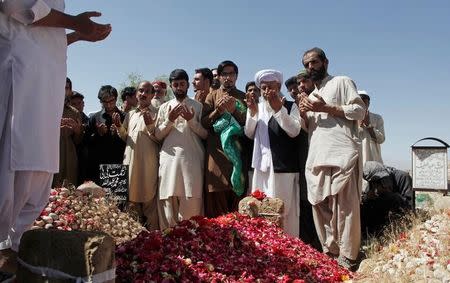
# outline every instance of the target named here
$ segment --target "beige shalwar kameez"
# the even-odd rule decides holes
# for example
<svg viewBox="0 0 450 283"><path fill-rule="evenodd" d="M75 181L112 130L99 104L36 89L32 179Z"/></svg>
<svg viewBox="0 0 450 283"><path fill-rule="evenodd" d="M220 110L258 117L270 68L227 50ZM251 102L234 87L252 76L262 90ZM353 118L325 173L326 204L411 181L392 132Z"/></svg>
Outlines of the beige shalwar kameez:
<svg viewBox="0 0 450 283"><path fill-rule="evenodd" d="M158 174L159 162L158 164L159 148L158 141L154 135L155 127L155 123L146 125L144 119L143 112L138 108L128 112L119 131L120 136L126 143L123 164L129 165L129 205L131 209L137 212L141 218L144 214L147 219L147 228L152 229L159 229L157 204L158 202L157 194L158 186ZM157 110L150 105L149 110L156 116Z"/></svg>
<svg viewBox="0 0 450 283"><path fill-rule="evenodd" d="M383 163L381 152L381 144L385 141L384 124L383 118L379 115L374 113L369 112L369 127L371 127L374 133L375 137L372 137L367 126L359 125L359 136L361 140L362 146L361 163L363 167L367 160L368 161L375 161ZM368 190L369 183L363 179L362 182L362 192Z"/></svg>
<svg viewBox="0 0 450 283"><path fill-rule="evenodd" d="M310 144L305 173L308 187L308 199L313 206L313 213L316 229L324 251L336 255L344 256L349 259L355 260L358 254L360 245L360 212L359 208L361 184L361 166L359 159L361 145L357 133L357 120L364 119L365 107L363 102L357 93L355 85L349 77L329 76L324 79L319 87L315 89L309 97L312 101L317 98L312 94L319 94L327 104L341 106L344 112L345 118L336 117L324 112L307 112L307 126Z"/></svg>
<svg viewBox="0 0 450 283"><path fill-rule="evenodd" d="M369 124L372 128L376 137L371 136L367 127L359 126L359 136L361 140L362 146L362 166L367 161L375 161L383 163L381 152L381 145L385 140L384 123L383 119L380 115L373 113L369 112Z"/></svg>

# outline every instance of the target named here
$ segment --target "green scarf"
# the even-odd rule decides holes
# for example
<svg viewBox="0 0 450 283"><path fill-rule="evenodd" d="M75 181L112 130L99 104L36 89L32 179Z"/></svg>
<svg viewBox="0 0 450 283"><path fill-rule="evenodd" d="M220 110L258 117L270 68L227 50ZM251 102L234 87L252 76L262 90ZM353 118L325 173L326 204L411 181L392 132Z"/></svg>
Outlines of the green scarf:
<svg viewBox="0 0 450 283"><path fill-rule="evenodd" d="M241 196L244 192L244 179L242 175L242 161L240 157L240 153L237 141L233 139L233 136L243 136L243 128L233 116L229 112L225 112L221 117L214 122L213 127L215 132L220 135L221 144L224 151L225 155L232 164L233 168L231 176L231 180L232 188L236 195ZM246 111L245 106L238 100L236 100L236 110L242 112Z"/></svg>

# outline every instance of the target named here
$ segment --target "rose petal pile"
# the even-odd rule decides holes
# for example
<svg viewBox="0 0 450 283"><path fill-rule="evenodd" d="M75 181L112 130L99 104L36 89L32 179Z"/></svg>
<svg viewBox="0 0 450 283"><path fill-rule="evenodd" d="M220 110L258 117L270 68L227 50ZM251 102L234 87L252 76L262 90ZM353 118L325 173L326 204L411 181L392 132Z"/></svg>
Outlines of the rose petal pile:
<svg viewBox="0 0 450 283"><path fill-rule="evenodd" d="M45 228L47 229L54 228L62 230L77 230L102 231L110 235L115 238L116 243L124 242L136 237L144 229L140 223L136 221L126 213L120 211L114 202L108 200L103 197L95 197L94 195L77 190L72 190L65 188L56 188L51 190L48 204L34 223L32 229Z"/></svg>
<svg viewBox="0 0 450 283"><path fill-rule="evenodd" d="M396 241L385 247L372 258L365 263L367 270L362 272L358 277L369 277L381 279L387 282L417 282L421 281L425 282L450 282L450 209L441 213L434 215L430 219L415 227L410 231L401 233Z"/></svg>
<svg viewBox="0 0 450 283"><path fill-rule="evenodd" d="M120 282L221 282L340 282L348 280L352 277L352 273L338 265L336 261L310 247L298 239L287 235L276 225L262 218L253 218L238 213L234 213L212 219L198 216L181 222L176 226L163 231L142 232L134 239L117 247L116 251L117 275Z"/></svg>

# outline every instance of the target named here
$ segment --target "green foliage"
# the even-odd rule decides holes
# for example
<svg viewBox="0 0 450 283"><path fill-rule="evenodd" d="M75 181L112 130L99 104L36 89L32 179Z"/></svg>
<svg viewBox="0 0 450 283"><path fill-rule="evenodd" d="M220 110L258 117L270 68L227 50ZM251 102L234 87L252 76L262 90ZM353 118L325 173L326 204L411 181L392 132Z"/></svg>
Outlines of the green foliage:
<svg viewBox="0 0 450 283"><path fill-rule="evenodd" d="M139 82L143 80L143 76L141 74L134 72L127 74L127 77L124 82L120 83L119 85L118 94L119 92L119 97L117 101L118 103L119 108L123 103L120 98L120 94L125 87L130 87L128 86L137 87L139 83Z"/></svg>

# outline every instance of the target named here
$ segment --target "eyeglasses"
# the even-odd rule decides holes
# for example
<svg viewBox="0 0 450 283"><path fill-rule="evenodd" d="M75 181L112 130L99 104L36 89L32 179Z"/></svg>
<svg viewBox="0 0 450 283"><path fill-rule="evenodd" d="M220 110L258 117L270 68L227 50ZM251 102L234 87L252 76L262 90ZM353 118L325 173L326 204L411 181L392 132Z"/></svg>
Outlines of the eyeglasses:
<svg viewBox="0 0 450 283"><path fill-rule="evenodd" d="M237 74L234 72L222 72L220 75L220 76L225 77L231 77Z"/></svg>

